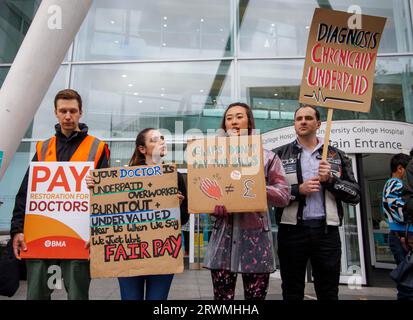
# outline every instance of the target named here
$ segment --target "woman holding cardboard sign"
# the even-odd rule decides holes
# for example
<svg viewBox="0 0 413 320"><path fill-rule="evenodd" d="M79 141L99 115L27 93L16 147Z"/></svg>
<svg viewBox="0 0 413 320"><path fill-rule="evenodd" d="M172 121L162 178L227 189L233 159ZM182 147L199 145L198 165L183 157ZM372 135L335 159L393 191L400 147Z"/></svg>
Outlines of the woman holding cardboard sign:
<svg viewBox="0 0 413 320"><path fill-rule="evenodd" d="M204 266L211 270L215 300L230 300L234 299L236 281L238 273L242 273L245 300L257 299L265 299L267 293L269 281L269 274L275 271L275 261L270 218L268 212L233 213L228 212L224 206L215 206L215 222L205 258ZM270 151L264 150L264 170L267 184L266 189L268 203L274 206L283 207L289 203L289 189L280 159ZM239 136L245 134L250 135L254 133L255 125L251 109L246 103L232 103L225 111L221 127L228 136ZM207 188L214 187L208 184Z"/></svg>
<svg viewBox="0 0 413 320"><path fill-rule="evenodd" d="M173 278L174 274L163 274L161 275L151 275L127 277L122 277L118 278L120 287L121 300L166 300L168 296L169 291ZM130 166L152 166L161 163L163 157L167 154L166 144L163 137L159 131L153 128L146 128L137 134L135 150L129 163ZM181 226L187 222L189 217L188 213L186 195L186 189L182 175L178 171L178 197L180 202L181 218ZM87 177L86 180L89 187L94 187L93 177Z"/></svg>

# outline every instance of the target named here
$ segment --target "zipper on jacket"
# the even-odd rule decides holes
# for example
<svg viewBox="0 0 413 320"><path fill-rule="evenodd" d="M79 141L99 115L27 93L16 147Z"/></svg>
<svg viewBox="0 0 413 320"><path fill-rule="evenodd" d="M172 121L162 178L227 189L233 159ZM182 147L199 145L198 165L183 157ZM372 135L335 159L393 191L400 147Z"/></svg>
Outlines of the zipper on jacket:
<svg viewBox="0 0 413 320"><path fill-rule="evenodd" d="M324 220L324 232L327 236L328 232L327 216L326 203L326 192L325 188L321 186L321 183L320 185L323 189L323 199L324 215L325 213ZM327 157L326 161L328 162L328 157L329 145L327 148ZM322 149L321 147L318 151L320 156L322 152L322 151Z"/></svg>
<svg viewBox="0 0 413 320"><path fill-rule="evenodd" d="M301 166L301 155L302 149L297 147L298 149L297 157L296 168L297 178L298 186L303 183L302 171ZM301 222L303 218L303 209L306 204L306 199L304 195L304 199L299 201L299 204L297 216L297 225L299 221Z"/></svg>

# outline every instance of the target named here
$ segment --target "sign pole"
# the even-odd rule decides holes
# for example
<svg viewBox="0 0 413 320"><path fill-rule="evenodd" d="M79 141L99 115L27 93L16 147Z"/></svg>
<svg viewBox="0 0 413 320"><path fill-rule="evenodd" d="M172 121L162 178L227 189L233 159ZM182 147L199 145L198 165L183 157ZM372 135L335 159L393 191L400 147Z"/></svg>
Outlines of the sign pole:
<svg viewBox="0 0 413 320"><path fill-rule="evenodd" d="M327 119L326 126L326 130L324 139L324 143L322 156L322 160L326 160L327 158L327 154L330 137L331 129L332 122L333 112L334 109L330 108L328 108Z"/></svg>

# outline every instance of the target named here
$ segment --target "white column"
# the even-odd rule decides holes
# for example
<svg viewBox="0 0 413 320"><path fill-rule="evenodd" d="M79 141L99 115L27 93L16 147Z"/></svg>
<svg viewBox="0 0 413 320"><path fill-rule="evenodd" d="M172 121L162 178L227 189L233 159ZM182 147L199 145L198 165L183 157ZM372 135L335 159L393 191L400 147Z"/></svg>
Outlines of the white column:
<svg viewBox="0 0 413 320"><path fill-rule="evenodd" d="M1 178L20 143L47 91L87 13L93 0L43 0L37 12L11 67L0 91L0 151L4 152L2 166L0 170L0 178ZM50 112L54 112L53 105L50 105Z"/></svg>

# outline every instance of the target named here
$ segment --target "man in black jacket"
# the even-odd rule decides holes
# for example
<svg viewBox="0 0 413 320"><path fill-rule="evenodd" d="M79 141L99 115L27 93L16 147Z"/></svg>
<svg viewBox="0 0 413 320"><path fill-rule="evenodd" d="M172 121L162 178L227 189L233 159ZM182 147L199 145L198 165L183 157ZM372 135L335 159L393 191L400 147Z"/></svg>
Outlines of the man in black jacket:
<svg viewBox="0 0 413 320"><path fill-rule="evenodd" d="M305 105L298 108L295 113L294 122L297 139L291 143L273 150L282 161L286 174L287 179L291 185L290 205L283 209L277 208L276 219L279 225L278 236L278 252L282 282L283 300L302 300L304 296L306 266L309 259L312 266L315 291L319 300L338 300L338 289L340 272L341 246L338 227L341 223L343 214L342 201L356 205L360 199L360 190L353 174L350 161L343 152L333 147L328 147L327 161L321 160L323 141L315 135L321 124L319 111L311 106Z"/></svg>
<svg viewBox="0 0 413 320"><path fill-rule="evenodd" d="M55 136L43 142L37 143L37 151L32 161L94 161L96 168L108 168L110 154L107 144L89 135L87 126L79 122L82 115L82 101L80 96L75 90L67 89L58 92L54 100L55 114L59 123L55 126L56 132ZM69 299L88 299L88 294L90 281L89 260L66 259L62 260L50 259L27 259L27 299L49 299L53 289L49 284L49 266L60 265L63 276L65 286ZM29 171L28 169L17 194L14 208L10 232L13 243L14 254L20 260L20 250L26 251L27 249L24 237L24 223Z"/></svg>

